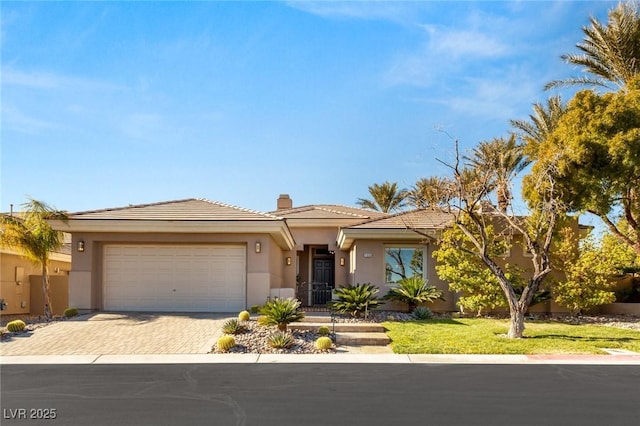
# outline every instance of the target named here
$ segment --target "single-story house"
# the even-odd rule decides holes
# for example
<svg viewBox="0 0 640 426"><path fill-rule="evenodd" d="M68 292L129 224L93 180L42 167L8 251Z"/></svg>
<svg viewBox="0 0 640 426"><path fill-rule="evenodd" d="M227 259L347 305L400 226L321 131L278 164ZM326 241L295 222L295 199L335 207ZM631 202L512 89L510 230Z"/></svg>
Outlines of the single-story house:
<svg viewBox="0 0 640 426"><path fill-rule="evenodd" d="M435 238L453 220L449 213L437 210L416 210L391 215L366 209L325 204L294 207L290 197L284 193L277 199L276 210L264 213L203 199L189 199L74 213L65 221L50 221L54 228L72 234L72 267L69 279L69 305L82 309L122 311L234 312L263 303L271 297L297 297L307 306L325 302L316 298L318 291L348 284L369 283L379 286L381 296L403 276L422 275L433 285L445 291L446 301L437 301L431 306L434 310L455 311L456 296L448 292L448 285L437 277L432 253L436 246ZM524 257L526 253L511 253L512 257Z"/></svg>

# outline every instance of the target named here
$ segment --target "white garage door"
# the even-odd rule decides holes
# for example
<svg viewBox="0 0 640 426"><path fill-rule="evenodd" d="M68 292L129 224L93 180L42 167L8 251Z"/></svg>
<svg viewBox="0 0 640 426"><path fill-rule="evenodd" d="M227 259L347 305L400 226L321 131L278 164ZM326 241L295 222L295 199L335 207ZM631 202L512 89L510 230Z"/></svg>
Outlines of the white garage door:
<svg viewBox="0 0 640 426"><path fill-rule="evenodd" d="M244 246L228 245L104 245L103 301L105 310L124 311L206 312L236 312L245 308L246 292L246 251Z"/></svg>

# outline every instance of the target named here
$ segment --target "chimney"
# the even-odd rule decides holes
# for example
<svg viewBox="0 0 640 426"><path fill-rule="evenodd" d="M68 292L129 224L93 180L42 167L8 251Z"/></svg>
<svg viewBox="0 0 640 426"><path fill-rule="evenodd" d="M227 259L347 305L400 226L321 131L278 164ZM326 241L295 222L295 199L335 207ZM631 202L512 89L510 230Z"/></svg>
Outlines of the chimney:
<svg viewBox="0 0 640 426"><path fill-rule="evenodd" d="M287 194L280 194L278 199L277 202L277 210L282 210L291 209L292 207L292 201L289 195Z"/></svg>

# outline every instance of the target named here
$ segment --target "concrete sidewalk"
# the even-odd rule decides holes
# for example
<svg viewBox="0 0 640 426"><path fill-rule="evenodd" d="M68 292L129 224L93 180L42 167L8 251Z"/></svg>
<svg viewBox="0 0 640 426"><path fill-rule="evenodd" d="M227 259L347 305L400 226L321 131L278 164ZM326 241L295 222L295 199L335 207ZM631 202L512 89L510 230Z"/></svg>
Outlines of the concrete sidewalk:
<svg viewBox="0 0 640 426"><path fill-rule="evenodd" d="M221 332L221 326L230 314L169 314L147 313L109 313L101 312L45 326L32 332L12 336L10 340L0 343L0 365L21 364L133 364L226 363L407 363L452 364L581 364L604 365L640 365L640 354L612 349L609 355L435 355L425 354L403 355L392 353L390 346L358 346L340 345L333 353L323 354L208 354Z"/></svg>
<svg viewBox="0 0 640 426"><path fill-rule="evenodd" d="M640 355L473 355L395 354L332 353L328 354L184 354L162 355L48 355L0 356L0 365L25 364L183 364L228 363L364 363L427 364L560 364L583 365L640 365Z"/></svg>

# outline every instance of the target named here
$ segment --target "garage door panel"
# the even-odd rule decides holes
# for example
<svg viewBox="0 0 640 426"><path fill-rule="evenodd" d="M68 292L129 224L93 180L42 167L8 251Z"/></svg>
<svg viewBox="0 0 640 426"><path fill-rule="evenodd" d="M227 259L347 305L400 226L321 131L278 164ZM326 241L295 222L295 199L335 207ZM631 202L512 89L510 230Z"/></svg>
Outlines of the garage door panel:
<svg viewBox="0 0 640 426"><path fill-rule="evenodd" d="M246 294L246 248L242 246L136 245L106 245L104 249L104 276L103 283L104 309L111 310L175 311L208 312L234 312L245 308Z"/></svg>

